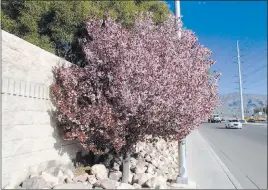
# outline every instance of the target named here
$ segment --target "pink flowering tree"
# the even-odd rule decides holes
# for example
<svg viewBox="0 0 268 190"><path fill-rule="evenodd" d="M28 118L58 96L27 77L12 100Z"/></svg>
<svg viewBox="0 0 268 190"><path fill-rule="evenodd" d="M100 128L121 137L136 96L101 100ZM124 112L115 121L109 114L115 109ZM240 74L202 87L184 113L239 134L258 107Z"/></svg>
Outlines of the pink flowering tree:
<svg viewBox="0 0 268 190"><path fill-rule="evenodd" d="M211 51L199 43L197 38L192 31L183 29L181 39L178 35L178 25L176 25L174 16L170 16L165 23L155 26L150 15L137 15L133 29L123 28L121 24L109 18L105 20L88 20L86 23L88 36L80 40L90 66L83 68L74 67L66 68L60 67L55 69L55 83L51 88L52 99L58 109L57 116L60 126L64 126L66 139L77 139L84 147L97 152L102 152L106 148L112 149L119 153L123 153L127 158L136 142L144 139L145 135L150 135L178 141L183 138L200 125L201 121L208 118L211 112L217 105L218 100L217 85L219 73L208 74L208 70L215 61L210 58ZM127 175L123 175L123 181L127 180ZM126 168L130 167L126 164Z"/></svg>

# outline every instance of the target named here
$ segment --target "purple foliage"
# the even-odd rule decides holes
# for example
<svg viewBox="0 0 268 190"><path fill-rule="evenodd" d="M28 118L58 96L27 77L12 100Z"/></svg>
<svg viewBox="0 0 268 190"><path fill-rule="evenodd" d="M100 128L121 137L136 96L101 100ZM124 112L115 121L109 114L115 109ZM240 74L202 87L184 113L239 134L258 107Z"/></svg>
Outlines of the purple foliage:
<svg viewBox="0 0 268 190"><path fill-rule="evenodd" d="M114 149L118 152L130 149L139 140L144 140L145 134L179 140L187 135L194 129L200 125L201 121L209 117L212 110L217 106L218 98L217 83L219 74L209 75L208 70L215 61L210 58L211 51L198 43L198 39L192 31L183 29L181 40L178 35L178 28L175 24L175 19L172 15L163 25L154 25L150 16L138 15L132 29L123 28L120 24L109 18L105 20L88 20L86 24L89 37L81 42L90 66L83 68L75 66L69 68L59 67L54 69L56 82L51 87L52 98L58 110L57 117L60 125L65 127L65 138L71 140L75 138L85 147L96 152L101 152L106 148Z"/></svg>

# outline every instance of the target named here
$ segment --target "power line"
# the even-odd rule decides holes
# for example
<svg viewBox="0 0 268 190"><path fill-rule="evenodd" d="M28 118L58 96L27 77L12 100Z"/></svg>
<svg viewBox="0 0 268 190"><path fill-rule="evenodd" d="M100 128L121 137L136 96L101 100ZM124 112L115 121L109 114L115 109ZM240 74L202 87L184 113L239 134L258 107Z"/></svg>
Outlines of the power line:
<svg viewBox="0 0 268 190"><path fill-rule="evenodd" d="M263 65L259 68L258 68L255 70L251 72L249 72L245 75L249 74L252 75L260 71L263 71L261 69L265 68L266 66L267 68L267 64L266 64L264 65Z"/></svg>
<svg viewBox="0 0 268 190"><path fill-rule="evenodd" d="M259 56L255 55L257 56L252 56L248 59L245 61L248 61L246 62L251 61L255 59L255 57L259 57L259 58L263 56L267 56L267 50L265 50L265 51L259 54ZM265 54L262 54L263 53Z"/></svg>
<svg viewBox="0 0 268 190"><path fill-rule="evenodd" d="M262 78L257 80L256 80L248 84L249 85L251 85L259 82L267 78Z"/></svg>

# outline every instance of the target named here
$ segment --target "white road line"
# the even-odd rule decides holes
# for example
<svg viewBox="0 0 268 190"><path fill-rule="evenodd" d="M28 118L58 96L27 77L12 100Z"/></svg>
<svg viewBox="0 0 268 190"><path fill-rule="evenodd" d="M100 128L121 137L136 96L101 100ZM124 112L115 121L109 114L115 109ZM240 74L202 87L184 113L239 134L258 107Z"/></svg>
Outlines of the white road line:
<svg viewBox="0 0 268 190"><path fill-rule="evenodd" d="M205 139L200 133L198 130L197 132L204 141L205 144L209 150L216 160L218 162L225 173L230 180L232 182L236 189L245 189L242 186L236 179L227 167L218 156L211 147Z"/></svg>

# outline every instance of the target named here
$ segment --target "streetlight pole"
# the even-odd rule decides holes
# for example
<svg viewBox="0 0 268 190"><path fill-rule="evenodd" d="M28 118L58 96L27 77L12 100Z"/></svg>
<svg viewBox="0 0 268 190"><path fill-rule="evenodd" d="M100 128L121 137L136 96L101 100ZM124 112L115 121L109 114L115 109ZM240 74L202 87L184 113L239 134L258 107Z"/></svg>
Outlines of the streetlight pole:
<svg viewBox="0 0 268 190"><path fill-rule="evenodd" d="M179 154L179 173L176 179L176 183L181 184L188 184L187 166L186 161L186 137L178 142ZM175 0L175 9L176 23L178 20L176 19L181 18L180 5L180 0ZM179 28L179 38L181 38L181 28Z"/></svg>
<svg viewBox="0 0 268 190"><path fill-rule="evenodd" d="M237 52L238 66L239 82L240 96L241 112L241 119L243 123L244 119L244 113L243 98L243 93L242 89L243 89L242 85L242 81L241 68L240 56L239 41L237 41Z"/></svg>

